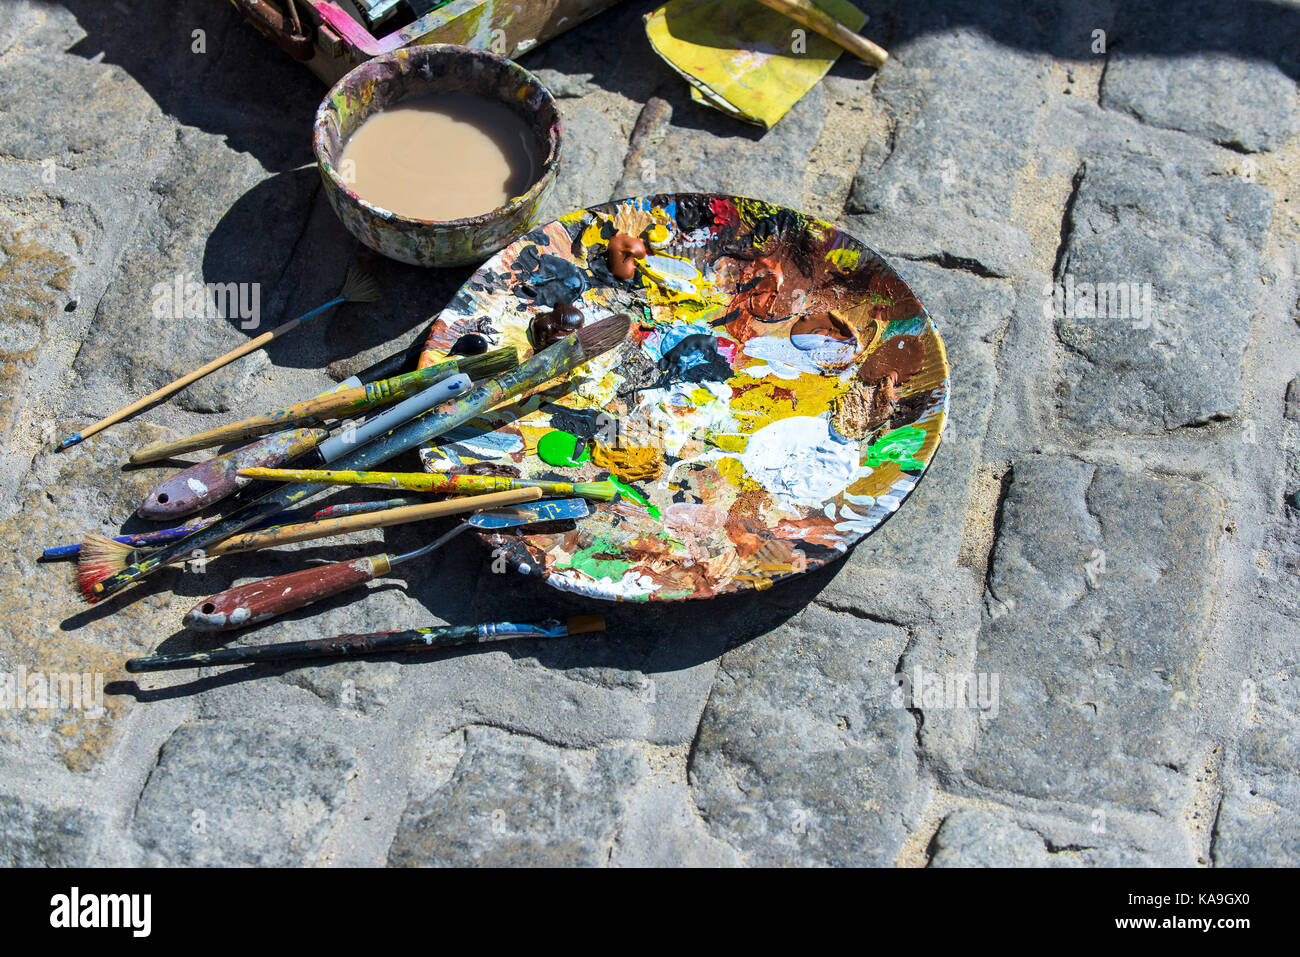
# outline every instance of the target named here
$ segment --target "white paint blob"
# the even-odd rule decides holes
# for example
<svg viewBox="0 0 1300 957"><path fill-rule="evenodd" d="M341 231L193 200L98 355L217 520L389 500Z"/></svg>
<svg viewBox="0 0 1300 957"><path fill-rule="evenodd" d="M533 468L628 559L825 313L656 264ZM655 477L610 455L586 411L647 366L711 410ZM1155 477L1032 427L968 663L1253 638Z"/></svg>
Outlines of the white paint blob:
<svg viewBox="0 0 1300 957"><path fill-rule="evenodd" d="M192 477L187 479L187 485L191 491L198 495L205 495L209 490L207 486L202 482Z"/></svg>
<svg viewBox="0 0 1300 957"><path fill-rule="evenodd" d="M652 254L638 261L638 265L661 286L685 297L696 298L702 295L703 276L691 261L681 257Z"/></svg>
<svg viewBox="0 0 1300 957"><path fill-rule="evenodd" d="M841 442L831 434L828 421L819 417L796 416L775 421L754 433L740 457L747 474L786 506L810 505L819 506L848 487L858 475L859 453L857 442Z"/></svg>
<svg viewBox="0 0 1300 957"><path fill-rule="evenodd" d="M744 370L749 375L756 378L771 375L783 379L793 379L802 374L822 375L824 369L837 369L853 361L857 348L856 343L845 342L820 335L800 335L798 345L789 338L778 336L757 336L745 341L743 348L746 356L765 361L766 365L754 367Z"/></svg>
<svg viewBox="0 0 1300 957"><path fill-rule="evenodd" d="M702 436L738 430L731 417L730 402L733 390L725 383L708 381L699 383L677 381L664 388L643 390L638 411L644 410L648 423L657 434L665 451L676 457L693 435Z"/></svg>

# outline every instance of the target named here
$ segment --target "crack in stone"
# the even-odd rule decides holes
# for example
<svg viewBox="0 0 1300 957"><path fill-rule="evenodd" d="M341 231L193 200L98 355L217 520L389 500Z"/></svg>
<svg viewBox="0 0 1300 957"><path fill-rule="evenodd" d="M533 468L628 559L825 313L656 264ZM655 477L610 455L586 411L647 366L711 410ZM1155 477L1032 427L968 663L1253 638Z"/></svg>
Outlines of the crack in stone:
<svg viewBox="0 0 1300 957"><path fill-rule="evenodd" d="M902 621L885 616L873 614L850 605L839 604L819 597L814 599L814 603L832 612L848 614L859 619L883 625L899 628L908 634L910 639L911 632L909 625Z"/></svg>
<svg viewBox="0 0 1300 957"><path fill-rule="evenodd" d="M898 258L911 262L922 262L932 264L948 270L962 272L988 279L1009 279L1010 277L988 267L976 259L956 256L946 251L918 256L899 256Z"/></svg>
<svg viewBox="0 0 1300 957"><path fill-rule="evenodd" d="M1221 787L1215 807L1214 819L1211 826L1208 844L1208 862L1211 866L1215 866L1215 853L1217 846L1223 807L1226 797L1226 790Z"/></svg>
<svg viewBox="0 0 1300 957"><path fill-rule="evenodd" d="M999 606L1004 604L992 585L992 559L1000 537L1005 518L1005 504L1013 482L1014 466L1009 466L1000 479L999 492L995 502L992 520L992 530L987 551L983 558L983 590L986 597L990 595ZM987 609L987 599L984 603Z"/></svg>
<svg viewBox="0 0 1300 957"><path fill-rule="evenodd" d="M322 187L322 183L318 179L314 184L308 200L304 205L304 212L299 231L288 251L274 282L273 288L280 288L284 278L291 265L296 259L297 251L308 231L311 221L312 210L316 204L316 200Z"/></svg>
<svg viewBox="0 0 1300 957"><path fill-rule="evenodd" d="M1063 210L1059 232L1059 239L1055 254L1052 274L1054 281L1060 282L1066 263L1067 249L1074 229L1073 214L1075 206L1086 172L1087 164L1084 160L1078 166L1072 178L1070 191Z"/></svg>

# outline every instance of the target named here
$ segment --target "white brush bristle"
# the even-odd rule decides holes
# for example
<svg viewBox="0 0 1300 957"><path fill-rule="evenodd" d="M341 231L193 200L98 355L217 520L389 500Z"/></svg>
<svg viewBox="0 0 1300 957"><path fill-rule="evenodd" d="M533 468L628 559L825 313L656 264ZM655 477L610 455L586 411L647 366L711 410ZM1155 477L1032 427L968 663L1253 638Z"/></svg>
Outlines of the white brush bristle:
<svg viewBox="0 0 1300 957"><path fill-rule="evenodd" d="M340 295L349 301L356 302L371 302L380 299L380 288L374 277L362 267L353 265L348 272Z"/></svg>

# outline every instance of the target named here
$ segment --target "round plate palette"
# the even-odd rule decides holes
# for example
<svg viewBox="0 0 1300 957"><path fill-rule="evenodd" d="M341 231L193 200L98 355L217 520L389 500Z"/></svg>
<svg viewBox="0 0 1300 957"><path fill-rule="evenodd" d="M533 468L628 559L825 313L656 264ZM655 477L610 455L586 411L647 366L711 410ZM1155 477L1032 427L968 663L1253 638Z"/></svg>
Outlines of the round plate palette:
<svg viewBox="0 0 1300 957"><path fill-rule="evenodd" d="M877 253L826 222L759 201L718 194L663 194L630 199L572 213L527 234L481 266L432 326L422 365L439 360L461 336L474 332L527 358L543 328L571 304L587 324L617 312L632 318L626 343L421 450L426 469L573 482L617 478L622 494L613 502L591 501L592 515L568 528L535 528L486 538L522 571L541 576L554 587L601 599L670 601L756 589L834 560L898 509L916 485L939 444L947 412L949 370L943 341L913 291Z"/></svg>

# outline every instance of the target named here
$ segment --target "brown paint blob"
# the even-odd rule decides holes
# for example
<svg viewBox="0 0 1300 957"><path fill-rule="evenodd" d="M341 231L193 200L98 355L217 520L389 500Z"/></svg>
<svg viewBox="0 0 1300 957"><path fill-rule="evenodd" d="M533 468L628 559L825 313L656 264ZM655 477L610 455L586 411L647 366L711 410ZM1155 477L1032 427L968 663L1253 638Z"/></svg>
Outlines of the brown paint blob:
<svg viewBox="0 0 1300 957"><path fill-rule="evenodd" d="M847 392L837 396L832 405L832 425L841 436L855 440L864 438L892 416L897 407L898 399L894 386L893 372L870 384L859 383Z"/></svg>
<svg viewBox="0 0 1300 957"><path fill-rule="evenodd" d="M856 341L856 336L852 327L841 317L832 312L815 312L802 314L790 328L790 336L811 335L819 335L846 341Z"/></svg>
<svg viewBox="0 0 1300 957"><path fill-rule="evenodd" d="M742 283L746 284L753 283L743 295L739 305L754 316L761 319L771 318L774 311L777 297L784 283L783 271L780 262L768 257L759 257L742 272Z"/></svg>
<svg viewBox="0 0 1300 957"><path fill-rule="evenodd" d="M645 481L657 478L661 473L664 462L662 454L658 449L651 447L632 447L614 448L594 442L591 454L591 461L599 467L603 468L624 481Z"/></svg>
<svg viewBox="0 0 1300 957"><path fill-rule="evenodd" d="M875 351L868 356L859 368L858 376L864 383L873 384L886 375L896 374L896 383L902 383L921 370L924 365L926 353L924 344L917 335L902 335L884 340Z"/></svg>
<svg viewBox="0 0 1300 957"><path fill-rule="evenodd" d="M643 240L625 233L617 233L609 242L607 253L610 271L618 280L629 281L635 274L635 260L645 258L648 251Z"/></svg>
<svg viewBox="0 0 1300 957"><path fill-rule="evenodd" d="M840 436L850 439L863 439L869 432L869 415L874 389L859 383L847 392L836 397L832 404L832 426Z"/></svg>
<svg viewBox="0 0 1300 957"><path fill-rule="evenodd" d="M584 324L584 318L581 310L569 303L559 303L550 311L536 314L530 322L529 333L535 350L539 351L550 346L566 336L578 331Z"/></svg>
<svg viewBox="0 0 1300 957"><path fill-rule="evenodd" d="M905 282L897 276L881 273L874 277L870 284L871 291L884 300L872 304L875 317L884 321L893 321L909 319L918 316L923 312L923 308Z"/></svg>

